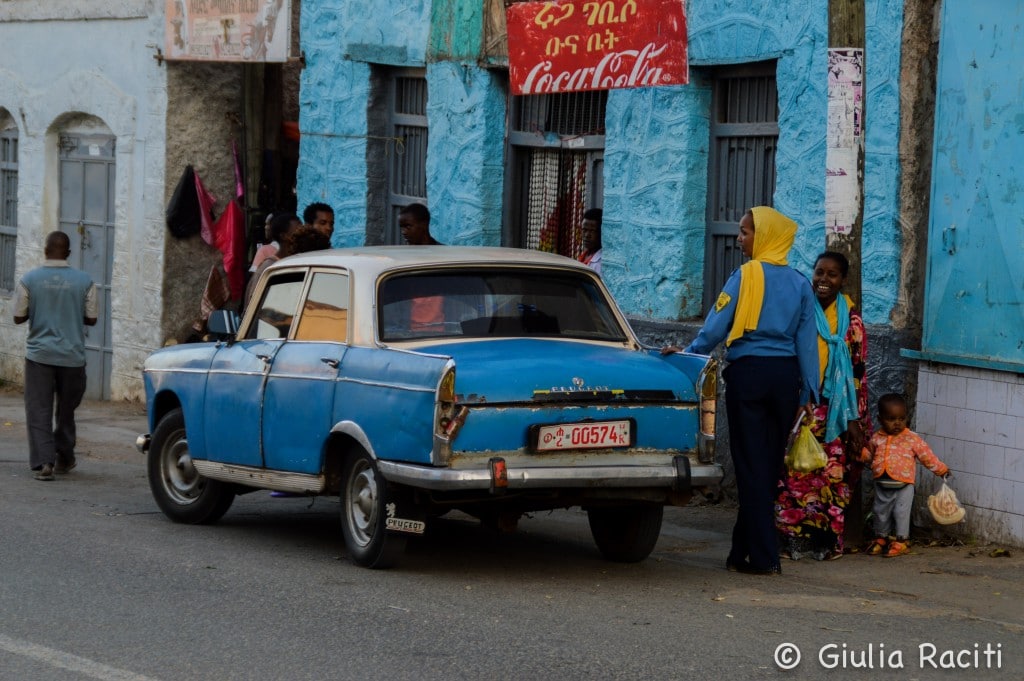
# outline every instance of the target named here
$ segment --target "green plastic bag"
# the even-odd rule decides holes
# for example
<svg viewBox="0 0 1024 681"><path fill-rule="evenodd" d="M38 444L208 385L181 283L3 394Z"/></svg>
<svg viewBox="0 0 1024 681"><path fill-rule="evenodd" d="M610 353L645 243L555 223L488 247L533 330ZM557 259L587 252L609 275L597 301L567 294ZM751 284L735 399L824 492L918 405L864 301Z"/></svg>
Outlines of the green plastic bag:
<svg viewBox="0 0 1024 681"><path fill-rule="evenodd" d="M806 473L825 467L827 463L827 456L824 450L807 425L801 425L798 433L790 446L785 458L785 462L788 468L794 471Z"/></svg>

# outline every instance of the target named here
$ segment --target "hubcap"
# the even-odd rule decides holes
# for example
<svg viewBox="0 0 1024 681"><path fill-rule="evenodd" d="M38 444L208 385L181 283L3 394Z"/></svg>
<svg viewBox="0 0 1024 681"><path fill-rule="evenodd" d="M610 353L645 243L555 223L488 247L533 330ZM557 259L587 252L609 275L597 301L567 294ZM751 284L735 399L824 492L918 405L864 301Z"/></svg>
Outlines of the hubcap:
<svg viewBox="0 0 1024 681"><path fill-rule="evenodd" d="M161 458L161 468L164 487L170 497L179 504L191 504L201 492L203 487L202 479L193 465L187 441L183 432L177 437L172 439L165 448Z"/></svg>
<svg viewBox="0 0 1024 681"><path fill-rule="evenodd" d="M348 485L347 504L347 512L348 524L354 540L362 546L366 546L371 542L379 520L377 504L379 491L373 469L366 461L361 461L356 464Z"/></svg>

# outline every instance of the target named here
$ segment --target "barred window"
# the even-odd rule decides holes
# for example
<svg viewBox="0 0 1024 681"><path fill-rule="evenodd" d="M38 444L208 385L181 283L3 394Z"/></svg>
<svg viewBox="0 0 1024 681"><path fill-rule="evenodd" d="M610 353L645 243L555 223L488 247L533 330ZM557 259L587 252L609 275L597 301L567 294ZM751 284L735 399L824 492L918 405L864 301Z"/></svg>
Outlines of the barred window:
<svg viewBox="0 0 1024 681"><path fill-rule="evenodd" d="M13 120L4 112L0 110L0 290L13 291L15 284L15 253L17 237L18 139L18 132Z"/></svg>
<svg viewBox="0 0 1024 681"><path fill-rule="evenodd" d="M576 258L582 253L581 215L588 209L603 206L603 161L607 91L512 96L510 101L509 166L510 201L507 206L505 245L557 253Z"/></svg>

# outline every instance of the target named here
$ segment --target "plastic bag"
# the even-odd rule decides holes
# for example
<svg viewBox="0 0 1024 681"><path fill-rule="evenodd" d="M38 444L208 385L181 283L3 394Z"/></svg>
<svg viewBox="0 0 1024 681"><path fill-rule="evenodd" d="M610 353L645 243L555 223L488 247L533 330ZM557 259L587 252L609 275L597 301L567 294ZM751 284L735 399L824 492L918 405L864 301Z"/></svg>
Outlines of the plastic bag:
<svg viewBox="0 0 1024 681"><path fill-rule="evenodd" d="M965 509L960 505L953 489L944 481L939 491L928 497L928 507L934 520L941 525L948 525L960 522L965 517Z"/></svg>
<svg viewBox="0 0 1024 681"><path fill-rule="evenodd" d="M785 458L785 462L788 468L794 471L807 473L825 467L827 463L827 456L824 450L807 425L801 425L798 433L791 444Z"/></svg>

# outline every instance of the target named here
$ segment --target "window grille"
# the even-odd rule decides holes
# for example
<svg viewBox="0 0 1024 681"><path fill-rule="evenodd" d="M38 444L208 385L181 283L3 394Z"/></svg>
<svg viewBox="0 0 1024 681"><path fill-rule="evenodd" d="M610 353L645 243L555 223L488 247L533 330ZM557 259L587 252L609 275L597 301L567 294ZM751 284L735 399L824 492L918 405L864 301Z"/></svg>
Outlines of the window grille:
<svg viewBox="0 0 1024 681"><path fill-rule="evenodd" d="M512 96L510 108L510 196L506 245L558 253L577 258L582 252L581 221L585 210L603 204L603 180L601 176L608 91Z"/></svg>
<svg viewBox="0 0 1024 681"><path fill-rule="evenodd" d="M391 137L396 141L389 147L390 157L388 172L390 219L386 231L389 243L403 243L397 226L398 212L409 203L427 203L426 164L428 133L426 110L427 102L427 80L421 72L411 72L403 70L394 72L389 80L389 107L391 123Z"/></svg>
<svg viewBox="0 0 1024 681"><path fill-rule="evenodd" d="M15 285L15 270L16 264L15 255L17 236L17 215L18 201L17 197L18 179L18 137L16 128L0 130L0 290L9 291L13 290Z"/></svg>
<svg viewBox="0 0 1024 681"><path fill-rule="evenodd" d="M748 208L758 205L772 206L775 183L775 158L778 136L778 102L774 61L719 69L713 75L708 184L707 219L703 305L705 313L710 310L730 274L743 262L742 252L735 242L740 218Z"/></svg>

